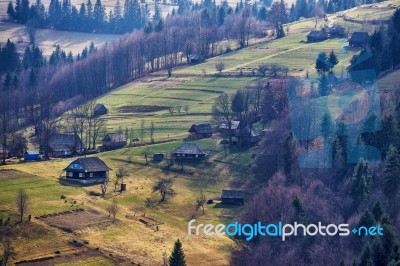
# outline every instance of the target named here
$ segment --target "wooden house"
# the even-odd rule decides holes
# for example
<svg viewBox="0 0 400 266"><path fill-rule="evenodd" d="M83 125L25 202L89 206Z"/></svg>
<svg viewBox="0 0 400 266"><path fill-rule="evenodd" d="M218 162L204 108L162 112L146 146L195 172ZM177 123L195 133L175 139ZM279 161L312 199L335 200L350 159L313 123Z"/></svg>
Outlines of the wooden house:
<svg viewBox="0 0 400 266"><path fill-rule="evenodd" d="M368 45L369 41L369 36L368 32L354 32L348 41L349 41L349 45L353 47L365 47Z"/></svg>
<svg viewBox="0 0 400 266"><path fill-rule="evenodd" d="M236 137L238 143L248 145L252 145L258 142L260 138L260 133L253 127L247 126L243 128L238 128L236 131L235 137Z"/></svg>
<svg viewBox="0 0 400 266"><path fill-rule="evenodd" d="M35 150L30 150L32 151L26 151L24 154L24 160L27 161L37 161L41 158L40 157L39 151Z"/></svg>
<svg viewBox="0 0 400 266"><path fill-rule="evenodd" d="M49 154L52 157L58 158L71 156L75 154L76 154L77 151L81 151L83 147L82 141L81 140L77 134L70 134L58 133L51 136L48 142Z"/></svg>
<svg viewBox="0 0 400 266"><path fill-rule="evenodd" d="M311 43L316 42L321 42L328 39L328 37L327 32L323 29L321 30L314 30L309 33L307 37L307 42Z"/></svg>
<svg viewBox="0 0 400 266"><path fill-rule="evenodd" d="M66 173L66 179L72 181L84 184L89 184L102 183L108 180L109 176L109 171L110 169L103 161L97 157L86 157L84 158L80 158L75 160L68 165L64 170Z"/></svg>
<svg viewBox="0 0 400 266"><path fill-rule="evenodd" d="M192 143L184 143L179 147L172 152L172 156L176 159L186 160L187 159L197 160L201 160L205 158L207 154L205 154L207 153L196 145L198 144Z"/></svg>
<svg viewBox="0 0 400 266"><path fill-rule="evenodd" d="M106 108L104 104L97 104L94 109L93 116L97 117L103 115L108 114L109 110Z"/></svg>
<svg viewBox="0 0 400 266"><path fill-rule="evenodd" d="M127 145L127 141L126 137L124 133L109 133L103 138L102 143L102 149L105 150L110 150L122 148L126 146Z"/></svg>
<svg viewBox="0 0 400 266"><path fill-rule="evenodd" d="M229 129L229 126L225 123L223 123L219 125L218 130L222 135L226 137L233 136L234 136L236 131L239 127L240 123L240 121L234 121L236 120L232 121L231 120L231 125Z"/></svg>
<svg viewBox="0 0 400 266"><path fill-rule="evenodd" d="M189 130L188 129L190 139L198 139L211 137L213 133L213 130L210 124L193 124Z"/></svg>
<svg viewBox="0 0 400 266"><path fill-rule="evenodd" d="M222 190L221 197L221 203L224 204L237 204L241 205L244 204L244 198L243 193L242 191L234 190Z"/></svg>

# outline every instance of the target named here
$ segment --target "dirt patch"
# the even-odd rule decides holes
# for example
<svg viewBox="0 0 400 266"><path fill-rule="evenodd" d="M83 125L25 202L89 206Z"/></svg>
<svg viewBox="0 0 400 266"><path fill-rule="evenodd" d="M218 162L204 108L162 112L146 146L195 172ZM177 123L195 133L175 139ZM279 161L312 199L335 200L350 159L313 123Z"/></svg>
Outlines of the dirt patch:
<svg viewBox="0 0 400 266"><path fill-rule="evenodd" d="M61 212L63 213L48 214L41 216L35 218L43 221L49 225L60 229L67 232L72 232L75 230L89 226L106 226L112 223L112 218L98 212L94 211L88 211L81 209L76 210L72 211Z"/></svg>
<svg viewBox="0 0 400 266"><path fill-rule="evenodd" d="M22 172L16 170L8 169L4 169L0 170L0 180L3 181L9 180L26 177L33 177L31 178L37 177L37 176L30 174Z"/></svg>
<svg viewBox="0 0 400 266"><path fill-rule="evenodd" d="M118 111L121 113L141 113L156 112L166 110L170 107L168 106L149 105L127 105L129 106L124 106L119 108Z"/></svg>

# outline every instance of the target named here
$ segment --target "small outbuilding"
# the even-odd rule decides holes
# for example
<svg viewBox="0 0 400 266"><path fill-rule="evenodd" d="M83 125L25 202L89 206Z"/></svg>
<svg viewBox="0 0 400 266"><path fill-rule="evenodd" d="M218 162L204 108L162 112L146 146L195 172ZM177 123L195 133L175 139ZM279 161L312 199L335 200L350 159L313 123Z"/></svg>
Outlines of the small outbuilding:
<svg viewBox="0 0 400 266"><path fill-rule="evenodd" d="M190 58L190 63L193 64L197 64L201 63L205 61L205 57L203 55L199 54L193 54Z"/></svg>
<svg viewBox="0 0 400 266"><path fill-rule="evenodd" d="M311 43L316 42L321 42L328 39L328 36L326 31L324 30L326 29L321 29L323 30L314 30L309 33L307 37L307 42Z"/></svg>
<svg viewBox="0 0 400 266"><path fill-rule="evenodd" d="M221 197L221 203L224 204L237 204L241 205L244 204L244 198L243 193L242 191L234 190L222 190Z"/></svg>
<svg viewBox="0 0 400 266"><path fill-rule="evenodd" d="M26 151L24 154L24 160L27 161L37 161L41 158L40 157L39 151L35 150L29 150L31 151Z"/></svg>
<svg viewBox="0 0 400 266"><path fill-rule="evenodd" d="M163 161L164 157L164 154L162 153L156 153L154 154L153 155L153 160L157 162L159 162Z"/></svg>
<svg viewBox="0 0 400 266"><path fill-rule="evenodd" d="M110 150L122 148L126 146L127 145L127 141L126 137L124 133L109 133L103 138L102 143L102 149L105 150Z"/></svg>
<svg viewBox="0 0 400 266"><path fill-rule="evenodd" d="M210 124L193 124L189 130L188 129L190 139L198 139L211 137L213 133L213 130Z"/></svg>
<svg viewBox="0 0 400 266"><path fill-rule="evenodd" d="M104 161L103 161L97 157L86 157L80 158L75 160L68 165L64 170L66 173L66 179L72 181L77 182L83 184L91 184L102 183L108 180L109 176L109 172L110 168L106 165Z"/></svg>
<svg viewBox="0 0 400 266"><path fill-rule="evenodd" d="M218 130L222 135L227 137L236 135L235 134L235 133L239 127L240 123L240 121L233 120L230 124L231 124L230 127L225 123L220 124L218 128Z"/></svg>
<svg viewBox="0 0 400 266"><path fill-rule="evenodd" d="M104 104L97 104L94 109L93 116L97 117L99 116L108 114L109 110L106 108Z"/></svg>
<svg viewBox="0 0 400 266"><path fill-rule="evenodd" d="M361 47L359 48L365 47L368 45L369 41L369 36L368 32L354 32L348 41L349 41L349 45L353 47Z"/></svg>
<svg viewBox="0 0 400 266"><path fill-rule="evenodd" d="M184 143L179 147L172 152L172 156L176 159L186 160L187 159L197 160L201 160L205 158L207 154L206 152L197 146L197 144L193 143Z"/></svg>

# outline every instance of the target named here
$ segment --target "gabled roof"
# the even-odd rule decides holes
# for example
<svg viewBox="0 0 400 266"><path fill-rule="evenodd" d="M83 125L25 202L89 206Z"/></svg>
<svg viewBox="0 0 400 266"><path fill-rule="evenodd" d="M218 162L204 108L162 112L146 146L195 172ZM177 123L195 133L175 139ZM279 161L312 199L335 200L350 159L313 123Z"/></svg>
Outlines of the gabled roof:
<svg viewBox="0 0 400 266"><path fill-rule="evenodd" d="M105 106L104 104L96 104L95 108L94 109L95 112L102 111L108 111L108 110Z"/></svg>
<svg viewBox="0 0 400 266"><path fill-rule="evenodd" d="M213 132L212 128L210 124L193 124L189 130L187 131L189 132L193 132L201 134L208 134Z"/></svg>
<svg viewBox="0 0 400 266"><path fill-rule="evenodd" d="M78 135L74 134L70 134L58 133L51 136L48 143L49 147L53 149L59 149L57 150L64 149L70 149L74 147L75 145L78 147L82 145L82 143Z"/></svg>
<svg viewBox="0 0 400 266"><path fill-rule="evenodd" d="M349 42L357 42L368 43L369 41L369 36L368 32L354 32L349 40Z"/></svg>
<svg viewBox="0 0 400 266"><path fill-rule="evenodd" d="M316 38L320 39L327 38L327 34L325 30L312 30L308 35L307 37L310 38Z"/></svg>
<svg viewBox="0 0 400 266"><path fill-rule="evenodd" d="M97 157L83 157L85 158L81 158L77 159L70 163L68 167L63 170L79 170L87 172L99 172L111 170L110 169L102 160Z"/></svg>
<svg viewBox="0 0 400 266"><path fill-rule="evenodd" d="M172 153L177 154L192 154L203 155L207 155L205 154L207 153L197 146L197 144L193 143L185 143L183 144L172 152Z"/></svg>
<svg viewBox="0 0 400 266"><path fill-rule="evenodd" d="M243 199L243 193L242 191L234 190L222 190L221 198L238 199Z"/></svg>
<svg viewBox="0 0 400 266"><path fill-rule="evenodd" d="M103 139L103 141L120 142L127 142L126 137L124 133L108 133Z"/></svg>
<svg viewBox="0 0 400 266"><path fill-rule="evenodd" d="M246 127L242 129L237 129L236 132L236 136L240 137L241 136L247 136L256 137L260 136L260 133L253 127L252 126L250 130L248 125L247 127Z"/></svg>
<svg viewBox="0 0 400 266"><path fill-rule="evenodd" d="M29 155L39 155L39 151L37 150L32 150L24 152Z"/></svg>
<svg viewBox="0 0 400 266"><path fill-rule="evenodd" d="M235 121L231 121L231 130L235 130L238 129L240 122L241 121L237 121L233 120ZM227 125L224 123L222 123L219 127L219 129L229 129L228 125Z"/></svg>

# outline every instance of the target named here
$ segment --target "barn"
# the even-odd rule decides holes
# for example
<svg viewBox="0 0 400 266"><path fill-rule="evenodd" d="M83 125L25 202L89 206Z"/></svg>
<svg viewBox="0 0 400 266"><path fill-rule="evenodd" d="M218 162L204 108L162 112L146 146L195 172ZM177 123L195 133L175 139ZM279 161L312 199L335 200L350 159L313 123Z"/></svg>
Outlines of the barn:
<svg viewBox="0 0 400 266"><path fill-rule="evenodd" d="M97 117L103 115L108 114L109 110L106 108L104 104L97 104L94 109L93 116Z"/></svg>
<svg viewBox="0 0 400 266"><path fill-rule="evenodd" d="M103 161L97 157L86 157L80 158L75 160L68 165L64 170L66 173L66 179L72 181L77 182L83 184L91 184L102 183L108 180L109 176L109 172L110 168L106 165L104 161Z"/></svg>
<svg viewBox="0 0 400 266"><path fill-rule="evenodd" d="M211 137L213 133L213 130L210 124L193 124L189 130L188 129L190 139L198 139Z"/></svg>
<svg viewBox="0 0 400 266"><path fill-rule="evenodd" d="M244 204L244 198L243 193L242 191L234 190L222 190L221 197L221 203L224 204L237 204L241 205Z"/></svg>
<svg viewBox="0 0 400 266"><path fill-rule="evenodd" d="M348 41L349 41L349 45L353 47L365 47L368 45L369 41L369 36L368 32L354 32Z"/></svg>
<svg viewBox="0 0 400 266"><path fill-rule="evenodd" d="M316 42L320 42L326 40L327 40L328 36L326 31L323 29L321 30L314 30L309 33L307 37L307 42L311 43Z"/></svg>
<svg viewBox="0 0 400 266"><path fill-rule="evenodd" d="M193 54L190 58L190 63L193 64L197 64L201 63L205 61L205 57L203 55L199 54Z"/></svg>
<svg viewBox="0 0 400 266"><path fill-rule="evenodd" d="M126 137L124 133L109 133L103 138L102 143L102 149L105 150L110 150L122 148L127 145L127 141Z"/></svg>
<svg viewBox="0 0 400 266"><path fill-rule="evenodd" d="M200 148L194 143L184 143L179 147L172 152L172 154L175 159L186 160L186 159L193 160L201 160L205 158L207 153Z"/></svg>

